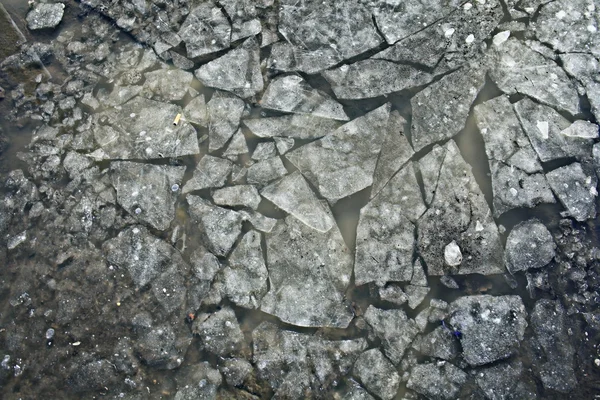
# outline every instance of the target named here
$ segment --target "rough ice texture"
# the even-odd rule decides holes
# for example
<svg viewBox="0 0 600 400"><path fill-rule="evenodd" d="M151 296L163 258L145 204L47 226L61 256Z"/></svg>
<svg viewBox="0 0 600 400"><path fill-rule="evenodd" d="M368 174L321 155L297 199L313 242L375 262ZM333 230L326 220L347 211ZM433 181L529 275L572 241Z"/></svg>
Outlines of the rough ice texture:
<svg viewBox="0 0 600 400"><path fill-rule="evenodd" d="M287 115L287 116L250 119L246 119L241 122L255 135L262 138L277 137L287 137L301 139L313 139L320 138L336 130L342 123L333 119L317 117L313 115Z"/></svg>
<svg viewBox="0 0 600 400"><path fill-rule="evenodd" d="M173 267L180 273L184 273L189 270L189 266L184 262L179 252L173 247L156 237L150 234L146 228L139 226L134 226L128 228L120 233L117 237L105 242L103 246L103 251L108 262L126 269L130 275L137 288L141 288L151 282L163 272L169 270Z"/></svg>
<svg viewBox="0 0 600 400"><path fill-rule="evenodd" d="M113 108L98 114L94 115L95 124L92 129L95 141L99 148L90 155L97 159L154 159L166 157L177 157L198 154L199 148L196 131L189 123L182 121L176 126L172 125L176 115L182 112L181 107L173 104L158 102L140 97L136 97L118 108Z"/></svg>
<svg viewBox="0 0 600 400"><path fill-rule="evenodd" d="M241 355L242 350L244 346L245 339L233 310L228 307L224 307L213 314L205 316L201 315L194 322L191 332L200 337L201 345L205 350L222 357Z"/></svg>
<svg viewBox="0 0 600 400"><path fill-rule="evenodd" d="M279 156L274 157L257 162L259 163L254 164L248 168L247 180L249 184L254 184L260 187L264 186L273 181L287 174L287 170L284 165Z"/></svg>
<svg viewBox="0 0 600 400"><path fill-rule="evenodd" d="M152 98L163 101L178 101L183 99L191 85L193 78L192 73L175 68L167 68L149 72L144 74L145 81L143 87L143 93L145 97Z"/></svg>
<svg viewBox="0 0 600 400"><path fill-rule="evenodd" d="M531 100L526 98L514 104L514 108L527 136L542 162L545 162L560 158L572 157L585 158L590 156L594 140L589 138L565 135L564 131L570 127L571 123L556 111L550 107L538 104Z"/></svg>
<svg viewBox="0 0 600 400"><path fill-rule="evenodd" d="M412 156L414 152L404 133L406 121L397 111L390 112L386 136L379 156L373 178L373 183L371 193L371 199L380 192L380 191L388 182L392 177Z"/></svg>
<svg viewBox="0 0 600 400"><path fill-rule="evenodd" d="M256 35L261 32L262 27L260 21L257 17L258 13L256 9L254 0L219 0L219 4L224 8L232 23L231 41L234 42L240 39Z"/></svg>
<svg viewBox="0 0 600 400"><path fill-rule="evenodd" d="M450 323L462 333L460 340L465 361L472 366L479 366L510 357L515 354L524 336L527 325L526 319L527 315L524 304L519 296L499 296L477 295L461 297L450 304Z"/></svg>
<svg viewBox="0 0 600 400"><path fill-rule="evenodd" d="M360 355L354 366L353 375L361 381L367 390L384 400L390 400L394 398L399 388L400 382L400 377L393 364L382 354L380 350L375 348L366 351Z"/></svg>
<svg viewBox="0 0 600 400"><path fill-rule="evenodd" d="M440 325L429 333L414 340L412 347L420 353L426 356L437 358L444 360L451 360L457 357L459 353L459 347L458 342L454 335L442 326Z"/></svg>
<svg viewBox="0 0 600 400"><path fill-rule="evenodd" d="M368 346L364 338L349 340L325 340L316 335L299 333L285 330L269 322L264 322L252 331L253 351L253 363L256 367L256 374L258 378L269 383L278 398L290 398L317 397L319 393L327 393L341 378L349 374L359 354ZM311 393L311 388L320 391Z"/></svg>
<svg viewBox="0 0 600 400"><path fill-rule="evenodd" d="M541 203L554 203L555 199L545 178L541 164L529 141L524 133L512 107L506 96L499 96L474 107L476 122L479 130L483 137L492 179L494 217L514 208L527 207L531 208Z"/></svg>
<svg viewBox="0 0 600 400"><path fill-rule="evenodd" d="M229 258L229 264L223 271L223 291L224 295L237 305L245 308L256 309L260 307L261 300L267 291L267 285L268 273L263 256L263 251L261 243L261 234L255 231L248 231L244 236Z"/></svg>
<svg viewBox="0 0 600 400"><path fill-rule="evenodd" d="M281 1L278 29L287 41L275 45L273 54L268 64L273 68L285 71L297 70L313 74L336 64L343 60L356 56L378 46L383 40L373 24L371 12L362 1L352 0L341 2L323 2L316 0L309 0L300 3L292 0Z"/></svg>
<svg viewBox="0 0 600 400"><path fill-rule="evenodd" d="M209 122L208 110L206 104L205 99L203 95L198 95L189 102L185 107L183 111L183 115L185 119L189 122L197 124L204 127L207 127Z"/></svg>
<svg viewBox="0 0 600 400"><path fill-rule="evenodd" d="M331 201L336 201L372 185L378 155L385 139L390 109L390 105L386 104L342 126L335 131L324 137L290 152L286 156L319 191L321 195Z"/></svg>
<svg viewBox="0 0 600 400"><path fill-rule="evenodd" d="M444 0L424 1L420 0L406 3L401 3L385 1L376 1L373 11L377 25L388 43L392 44L402 39L410 36L422 30L428 26L447 16L458 8L462 2L457 0Z"/></svg>
<svg viewBox="0 0 600 400"><path fill-rule="evenodd" d="M332 70L325 71L321 74L328 80L337 98L342 99L363 99L376 97L423 85L431 81L432 76L428 73L410 66L384 60L368 59L348 65L344 65Z"/></svg>
<svg viewBox="0 0 600 400"><path fill-rule="evenodd" d="M273 79L265 91L260 102L261 106L268 109L299 114L306 114L314 116L344 121L349 119L343 109L343 106L328 95L313 88L301 77L297 75L288 75Z"/></svg>
<svg viewBox="0 0 600 400"><path fill-rule="evenodd" d="M475 379L478 385L488 398L492 400L499 400L509 398L537 398L537 390L532 379L527 379L523 373L523 366L521 361L515 361L502 363L488 367L479 368Z"/></svg>
<svg viewBox="0 0 600 400"><path fill-rule="evenodd" d="M431 144L454 136L464 128L469 111L472 104L484 83L485 71L478 68L465 68L446 76L432 84L414 96L411 100L412 112L413 110L411 135L413 148L418 151Z"/></svg>
<svg viewBox="0 0 600 400"><path fill-rule="evenodd" d="M497 228L485 199L471 172L471 167L462 159L458 147L450 140L443 148L436 149L419 161L426 193L433 193L433 198L430 207L418 221L418 250L427 267L428 275L466 274L477 273L486 275L504 272L503 261L503 253ZM445 247L453 241L457 242L464 259L459 266L446 265L444 258ZM431 160L442 160L440 165Z"/></svg>
<svg viewBox="0 0 600 400"><path fill-rule="evenodd" d="M231 92L243 98L251 97L263 90L263 79L260 68L260 59L258 43L255 38L249 38L241 45L218 58L203 65L195 71L195 75L204 85Z"/></svg>
<svg viewBox="0 0 600 400"><path fill-rule="evenodd" d="M238 129L236 133L233 136L226 150L223 154L223 156L228 158L233 161L237 161L237 156L248 153L249 151L245 137L241 129Z"/></svg>
<svg viewBox="0 0 600 400"><path fill-rule="evenodd" d="M284 220L280 220L271 233L267 234L267 264L269 272L270 291L263 299L261 310L279 317L282 321L300 326L313 327L329 327L346 328L353 316L344 299L345 292L350 282L352 271L352 259L339 230L335 226L325 234L312 229L291 215Z"/></svg>
<svg viewBox="0 0 600 400"><path fill-rule="evenodd" d="M592 112L598 122L600 119L600 84L595 77L600 67L597 59L593 55L582 53L569 53L567 54L561 54L560 58L563 64L563 67L568 74L575 77L585 88L587 98L590 103Z"/></svg>
<svg viewBox="0 0 600 400"><path fill-rule="evenodd" d="M232 169L233 164L229 161L208 155L204 155L201 159L194 170L192 178L186 182L183 188L183 194L196 190L215 187L223 187Z"/></svg>
<svg viewBox="0 0 600 400"><path fill-rule="evenodd" d="M505 264L508 270L512 273L519 271L525 271L531 268L540 268L545 266L554 259L556 246L551 234L545 226L538 220L532 219L519 224L512 229L507 239L505 251Z"/></svg>
<svg viewBox="0 0 600 400"><path fill-rule="evenodd" d="M536 36L541 42L548 43L559 53L588 53L600 58L600 41L598 37L599 22L598 15L598 4L589 0L563 0L551 2L542 8L538 17L533 26Z"/></svg>
<svg viewBox="0 0 600 400"><path fill-rule="evenodd" d="M560 66L554 61L546 58L518 40L511 38L499 46L495 47L496 52L491 55L489 76L504 93L509 94L521 93L529 96L547 105L574 115L579 112L579 97L575 86Z"/></svg>
<svg viewBox="0 0 600 400"><path fill-rule="evenodd" d="M277 222L277 219L267 217L257 212L243 210L239 213L242 215L244 221L249 221L256 230L267 233L271 232Z"/></svg>
<svg viewBox="0 0 600 400"><path fill-rule="evenodd" d="M302 175L297 170L295 172L266 187L260 191L261 195L278 207L292 215L310 227L320 232L326 233L336 224L327 204L323 204L315 195Z"/></svg>
<svg viewBox="0 0 600 400"><path fill-rule="evenodd" d="M415 227L413 223L425 212L425 208L419 186L412 165L408 165L395 175L392 179L371 202L361 209L357 231L355 264L354 268L356 285L362 285L373 281L382 286L389 281L411 281L413 269L412 263L415 246Z"/></svg>
<svg viewBox="0 0 600 400"><path fill-rule="evenodd" d="M209 251L218 256L224 256L228 254L241 232L242 226L242 217L238 212L215 206L198 196L188 195L187 200L189 207L189 213L192 221L199 224L200 231L203 243Z"/></svg>
<svg viewBox="0 0 600 400"><path fill-rule="evenodd" d="M594 172L584 172L580 163L575 163L558 168L546 174L549 183L552 189L560 201L567 210L568 214L578 221L583 221L596 217L596 207L595 205L597 193L597 179Z"/></svg>
<svg viewBox="0 0 600 400"><path fill-rule="evenodd" d="M407 383L407 387L431 399L448 400L457 398L458 393L467 380L467 374L450 363L446 362L441 365L437 363L418 364L413 367L410 373L410 377Z"/></svg>
<svg viewBox="0 0 600 400"><path fill-rule="evenodd" d="M481 55L482 42L489 37L504 15L503 4L497 0L482 1L470 2L471 8L460 7L441 19L424 27L420 27L412 34L403 38L387 49L375 55L371 58L403 63L422 65L430 70L434 70L435 75L450 71ZM443 10L435 1L426 5L417 2L403 3L399 7L437 7L435 12L417 17L407 25L409 27L421 19L427 19ZM378 20L382 17L386 19L399 17L403 19L411 14L401 13L391 13L385 12L380 16L376 14ZM393 30L404 30L406 26L396 25L387 28ZM380 2L386 8L394 7L384 0ZM460 2L453 2L456 7Z"/></svg>
<svg viewBox="0 0 600 400"><path fill-rule="evenodd" d="M62 3L36 3L31 11L29 11L26 17L27 25L30 30L34 30L54 28L61 22L64 13L65 5Z"/></svg>
<svg viewBox="0 0 600 400"><path fill-rule="evenodd" d="M571 342L569 322L563 306L558 300L543 299L536 302L531 315L531 324L533 331L542 350L534 360L540 363L539 372L544 388L566 393L578 386L574 368L574 358L575 350Z"/></svg>
<svg viewBox="0 0 600 400"><path fill-rule="evenodd" d="M154 165L123 161L111 162L110 168L112 181L117 193L117 202L136 219L140 222L144 222L159 230L166 230L175 216L175 202L180 192L179 189L186 167ZM173 190L173 185L178 185L176 190Z"/></svg>
<svg viewBox="0 0 600 400"><path fill-rule="evenodd" d="M241 206L248 207L252 209L256 209L261 201L260 195L255 187L251 185L237 185L215 190L212 194L213 201L218 205L233 206Z"/></svg>
<svg viewBox="0 0 600 400"><path fill-rule="evenodd" d="M244 101L232 94L226 92L216 91L207 105L209 117L209 151L214 151L223 147L238 129L240 120L245 107Z"/></svg>
<svg viewBox="0 0 600 400"><path fill-rule="evenodd" d="M384 353L395 365L399 365L405 352L408 348L415 337L419 332L418 328L413 320L408 318L403 310L384 310L376 308L371 305L364 314L364 318L373 331L376 337L381 340Z"/></svg>
<svg viewBox="0 0 600 400"><path fill-rule="evenodd" d="M251 159L258 161L267 159L276 156L276 150L274 142L260 142L256 147L252 155Z"/></svg>
<svg viewBox="0 0 600 400"><path fill-rule="evenodd" d="M231 31L231 27L226 17L220 8L210 1L207 1L192 9L180 29L178 34L185 44L188 58L194 58L228 48L230 44Z"/></svg>

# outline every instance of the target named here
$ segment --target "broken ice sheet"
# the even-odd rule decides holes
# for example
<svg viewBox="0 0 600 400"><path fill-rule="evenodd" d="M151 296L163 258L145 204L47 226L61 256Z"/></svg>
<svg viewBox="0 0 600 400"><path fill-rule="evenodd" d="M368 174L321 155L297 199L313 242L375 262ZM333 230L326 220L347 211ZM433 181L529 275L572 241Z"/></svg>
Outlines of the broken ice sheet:
<svg viewBox="0 0 600 400"><path fill-rule="evenodd" d="M290 216L283 220L279 220L272 232L267 235L267 265L269 272L270 290L262 300L261 310L279 317L283 322L306 327L327 327L346 328L353 317L344 300L346 290L350 282L352 271L352 260L337 225L324 234L309 227L294 217Z"/></svg>
<svg viewBox="0 0 600 400"><path fill-rule="evenodd" d="M297 114L308 114L320 117L344 121L349 119L343 109L342 105L324 93L312 88L302 77L295 75L288 75L273 79L265 91L259 104L265 108L285 112L289 112Z"/></svg>
<svg viewBox="0 0 600 400"><path fill-rule="evenodd" d="M251 185L235 185L216 190L212 194L213 201L218 205L233 206L241 206L248 207L255 210L258 206L261 200L260 196L256 188Z"/></svg>
<svg viewBox="0 0 600 400"><path fill-rule="evenodd" d="M200 160L194 170L192 178L186 182L183 188L183 193L185 194L195 190L199 190L207 188L218 187L224 186L227 179L232 170L233 164L229 161L208 155L204 155Z"/></svg>
<svg viewBox="0 0 600 400"><path fill-rule="evenodd" d="M593 171L586 172L578 162L572 164L558 168L546 174L546 176L550 185L560 201L565 207L570 215L578 221L583 221L596 216L596 208L595 204L597 195L597 179Z"/></svg>
<svg viewBox="0 0 600 400"><path fill-rule="evenodd" d="M260 187L266 185L270 182L287 174L287 170L284 165L279 156L275 156L258 162L252 165L248 169L247 180L249 184L254 184Z"/></svg>
<svg viewBox="0 0 600 400"><path fill-rule="evenodd" d="M499 96L474 107L474 112L477 126L484 139L486 152L491 173L493 194L494 216L497 217L510 209L522 207L533 207L541 203L554 203L555 199L545 178L541 164L529 141L523 131L511 104L506 96Z"/></svg>
<svg viewBox="0 0 600 400"><path fill-rule="evenodd" d="M211 99L207 104L209 119L209 151L211 152L222 148L237 130L239 126L240 119L243 113L245 106L244 101L232 94L222 91L218 91L213 94Z"/></svg>
<svg viewBox="0 0 600 400"><path fill-rule="evenodd" d="M219 0L219 3L225 10L232 23L231 41L235 42L240 39L256 35L261 32L262 27L260 21L257 17L257 13L254 0Z"/></svg>
<svg viewBox="0 0 600 400"><path fill-rule="evenodd" d="M267 281L269 274L263 256L263 252L261 242L261 234L255 231L248 231L244 236L237 246L232 252L229 258L229 265L223 269L223 292L232 302L241 307L253 309L259 308L261 304L261 300L267 291L268 287Z"/></svg>
<svg viewBox="0 0 600 400"><path fill-rule="evenodd" d="M312 115L288 115L279 117L271 117L251 119L246 119L242 121L255 136L266 138L280 136L301 139L318 139L334 131L343 124L335 119L323 118Z"/></svg>
<svg viewBox="0 0 600 400"><path fill-rule="evenodd" d="M443 147L437 146L419 162L426 193L434 193L430 207L420 218L417 223L418 231L418 250L427 267L428 275L463 274L479 273L485 275L503 273L503 254L498 231L486 201L471 172L471 168L463 159L457 146L452 140ZM445 247L453 241L455 241L463 255L461 263L457 266L451 266L446 263L444 255ZM436 158L441 152L443 162L438 167L429 159ZM432 166L437 169L431 170Z"/></svg>
<svg viewBox="0 0 600 400"><path fill-rule="evenodd" d="M167 243L160 239L150 234L146 228L141 226L132 226L121 232L117 237L105 242L102 249L108 262L124 268L128 271L137 288L141 288L151 282L161 273L173 267L181 274L185 274L189 271L189 267L183 260L179 252Z"/></svg>
<svg viewBox="0 0 600 400"><path fill-rule="evenodd" d="M205 99L203 95L199 95L195 97L184 107L183 114L186 120L204 127L207 127L209 122L208 110L206 104Z"/></svg>
<svg viewBox="0 0 600 400"><path fill-rule="evenodd" d="M249 151L245 137L241 129L238 129L236 133L233 136L226 150L223 154L223 156L233 161L237 161L237 156L248 153Z"/></svg>
<svg viewBox="0 0 600 400"><path fill-rule="evenodd" d="M403 357L405 352L419 331L414 321L406 316L405 312L399 309L383 310L370 305L364 314L364 318L375 334L382 342L383 349L385 354L395 365L399 365Z"/></svg>
<svg viewBox="0 0 600 400"><path fill-rule="evenodd" d="M419 186L412 165L408 165L401 170L381 191L377 196L361 209L357 231L355 264L354 268L356 285L362 285L374 281L377 285L381 286L390 281L410 281L413 273L413 258L415 247L415 227L413 223L425 212L425 208Z"/></svg>
<svg viewBox="0 0 600 400"><path fill-rule="evenodd" d="M470 67L464 67L457 71L443 77L415 95L411 100L411 105L413 110L411 135L413 148L418 151L431 144L454 136L464 127L472 104L484 83L485 70L475 65Z"/></svg>
<svg viewBox="0 0 600 400"><path fill-rule="evenodd" d="M258 378L269 383L271 387L279 392L282 398L303 398L308 392L304 392L294 396L290 395L291 391L299 387L303 389L297 378L299 373L303 375L307 386L311 386L321 393L332 393L328 390L336 389L337 383L349 374L359 354L368 346L364 338L349 340L325 340L317 335L301 333L285 330L269 322L263 322L252 332L253 354L253 363L256 367L256 374Z"/></svg>
<svg viewBox="0 0 600 400"><path fill-rule="evenodd" d="M136 97L119 108L112 108L108 110L94 115L93 124L94 139L99 148L89 155L96 159L153 159L167 157L176 157L199 154L199 148L196 131L189 123L182 121L177 126L173 126L173 121L177 114L183 113L181 107L173 104L154 101L140 97Z"/></svg>
<svg viewBox="0 0 600 400"><path fill-rule="evenodd" d="M192 73L175 68L165 68L143 74L145 78L143 89L144 97L153 98L164 101L175 101L183 99L191 85L193 78Z"/></svg>
<svg viewBox="0 0 600 400"><path fill-rule="evenodd" d="M410 36L420 31L425 27L434 23L448 15L454 11L461 5L461 1L454 0L448 1L435 0L431 1L413 1L405 4L385 1L380 1L374 2L374 6L372 11L377 25L383 34L386 40L389 44L393 44L399 40Z"/></svg>
<svg viewBox="0 0 600 400"><path fill-rule="evenodd" d="M533 29L537 38L542 42L550 44L558 53L588 53L600 58L600 43L597 32L599 27L598 14L598 4L588 0L562 0L550 2L541 9L538 17L533 25Z"/></svg>
<svg viewBox="0 0 600 400"><path fill-rule="evenodd" d="M156 165L122 161L111 162L110 168L112 181L117 193L117 202L136 219L141 222L145 222L159 230L164 230L168 228L175 215L175 202L179 194L179 189L186 167Z"/></svg>
<svg viewBox="0 0 600 400"><path fill-rule="evenodd" d="M310 227L324 233L330 230L335 224L332 214L327 205L322 203L315 195L302 175L297 170L295 172L266 187L261 190L261 195L278 207L289 213Z"/></svg>
<svg viewBox="0 0 600 400"><path fill-rule="evenodd" d="M385 60L367 59L348 65L343 65L335 69L324 71L322 74L330 84L335 94L338 99L361 99L372 98L430 83L432 76L428 73L407 65L400 64Z"/></svg>
<svg viewBox="0 0 600 400"><path fill-rule="evenodd" d="M412 156L414 152L404 133L404 127L407 121L396 111L390 112L386 136L379 156L373 178L373 183L371 193L371 198L375 197L379 192L388 182L392 177Z"/></svg>
<svg viewBox="0 0 600 400"><path fill-rule="evenodd" d="M510 38L491 53L489 76L497 85L500 90L509 95L517 93L525 94L538 101L573 115L579 113L579 97L575 86L560 66L554 61L546 58L514 38Z"/></svg>
<svg viewBox="0 0 600 400"><path fill-rule="evenodd" d="M195 75L204 85L224 90L229 91L243 98L251 97L263 90L263 79L260 68L259 48L255 38L249 38L241 45L222 56L203 65L195 71Z"/></svg>
<svg viewBox="0 0 600 400"><path fill-rule="evenodd" d="M191 10L181 27L178 33L185 44L188 58L194 58L230 47L231 27L221 8L216 6L212 1L202 3Z"/></svg>
<svg viewBox="0 0 600 400"><path fill-rule="evenodd" d="M377 31L372 18L371 11L362 1L350 0L342 2L323 2L316 0L305 1L300 3L292 0L284 0L280 7L278 29L287 42L277 43L274 47L274 55L268 63L274 68L285 71L299 70L309 73L314 73L334 65L345 59L353 57L378 46L383 40Z"/></svg>
<svg viewBox="0 0 600 400"><path fill-rule="evenodd" d="M333 202L364 189L372 184L378 155L385 139L390 109L389 103L343 125L335 131L320 139L289 152L286 156L318 190L322 196Z"/></svg>
<svg viewBox="0 0 600 400"><path fill-rule="evenodd" d="M552 108L537 103L527 98L526 98L513 105L517 115L532 145L542 162L546 162L556 159L569 157L586 158L591 155L592 148L594 141L594 137L589 137L570 134L571 121L569 121Z"/></svg>
<svg viewBox="0 0 600 400"><path fill-rule="evenodd" d="M192 221L199 224L200 234L207 249L217 256L226 256L233 246L240 234L242 229L242 216L236 211L226 209L213 205L207 201L198 196L188 195L186 199L189 205L189 213Z"/></svg>

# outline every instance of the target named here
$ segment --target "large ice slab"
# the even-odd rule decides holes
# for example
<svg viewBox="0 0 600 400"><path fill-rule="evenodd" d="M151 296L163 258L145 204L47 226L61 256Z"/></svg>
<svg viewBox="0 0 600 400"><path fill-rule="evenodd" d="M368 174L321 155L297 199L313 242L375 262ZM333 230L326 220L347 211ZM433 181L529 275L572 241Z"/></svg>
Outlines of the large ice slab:
<svg viewBox="0 0 600 400"><path fill-rule="evenodd" d="M216 6L211 0L200 4L191 10L181 27L178 34L185 44L188 58L194 58L228 48L230 44L231 32L231 27L227 18L224 14L220 7Z"/></svg>
<svg viewBox="0 0 600 400"><path fill-rule="evenodd" d="M180 192L179 189L186 167L154 165L123 161L111 162L110 168L112 181L117 193L117 202L136 219L149 224L156 229L163 230L168 228L175 215L175 202Z"/></svg>
<svg viewBox="0 0 600 400"><path fill-rule="evenodd" d="M354 268L356 285L361 285L373 281L382 286L389 281L410 281L412 276L415 245L415 229L414 222L425 212L425 208L419 186L412 165L408 165L395 175L392 179L371 202L361 209L357 231L355 264Z"/></svg>
<svg viewBox="0 0 600 400"><path fill-rule="evenodd" d="M260 59L258 43L255 38L249 38L241 45L218 58L203 65L195 71L195 75L204 85L217 88L223 90L229 91L243 98L251 97L263 90L263 79L260 68Z"/></svg>
<svg viewBox="0 0 600 400"><path fill-rule="evenodd" d="M186 199L189 205L189 213L192 221L199 224L200 232L204 244L209 251L218 256L223 256L227 255L233 246L240 234L242 229L242 216L236 211L226 209L213 205L201 197L192 195L188 195Z"/></svg>
<svg viewBox="0 0 600 400"><path fill-rule="evenodd" d="M520 123L507 97L499 96L474 107L476 122L479 130L483 137L492 180L494 217L497 217L510 209L522 207L533 207L541 203L554 203L555 199L546 180L541 164L522 128Z"/></svg>
<svg viewBox="0 0 600 400"><path fill-rule="evenodd" d="M443 161L438 169L430 170L428 159L436 157L436 153L432 151L419 162L425 185L425 193L434 193L430 207L417 222L418 230L418 249L426 264L428 275L466 274L477 273L486 275L504 272L503 261L503 253L498 230L484 197L471 172L471 167L462 159L458 147L450 140L446 145L437 152L443 154ZM447 257L452 253L458 253L458 257ZM425 176L431 177L425 181Z"/></svg>
<svg viewBox="0 0 600 400"><path fill-rule="evenodd" d="M426 146L455 136L459 131L463 129L472 104L484 83L485 71L476 67L470 68L464 68L450 74L435 82L414 96L411 100L412 112L413 110L411 135L413 148L418 151Z"/></svg>
<svg viewBox="0 0 600 400"><path fill-rule="evenodd" d="M327 118L344 121L349 119L343 109L343 106L326 94L313 88L301 77L297 75L288 75L273 79L265 91L260 102L261 106L268 109L299 114L307 114L319 117Z"/></svg>
<svg viewBox="0 0 600 400"><path fill-rule="evenodd" d="M279 317L282 321L299 326L312 327L329 327L346 328L354 315L344 302L345 292L350 282L352 271L352 259L338 228L334 227L325 233L312 229L294 217L290 216L279 221L271 233L267 234L267 267L269 271L270 290L262 301L261 310Z"/></svg>
<svg viewBox="0 0 600 400"><path fill-rule="evenodd" d="M491 78L504 93L509 94L521 93L529 96L543 103L574 115L579 112L579 98L576 87L563 70L555 61L548 59L516 39L511 38L498 47L492 57L489 74Z"/></svg>
<svg viewBox="0 0 600 400"><path fill-rule="evenodd" d="M90 155L97 159L153 159L167 157L177 157L198 154L199 148L196 130L189 123L182 121L176 126L172 125L175 117L182 112L181 107L173 104L154 101L140 97L136 97L118 108L113 108L95 115L93 130L95 142L100 147Z"/></svg>
<svg viewBox="0 0 600 400"><path fill-rule="evenodd" d="M290 152L286 156L320 192L322 196L331 201L336 201L372 185L378 155L385 139L390 109L390 105L386 104L342 126L335 131L324 137Z"/></svg>
<svg viewBox="0 0 600 400"><path fill-rule="evenodd" d="M310 227L324 233L330 230L335 224L332 214L327 205L319 201L300 172L296 171L295 172L282 178L278 181L268 186L261 190L261 195L278 207L289 213Z"/></svg>

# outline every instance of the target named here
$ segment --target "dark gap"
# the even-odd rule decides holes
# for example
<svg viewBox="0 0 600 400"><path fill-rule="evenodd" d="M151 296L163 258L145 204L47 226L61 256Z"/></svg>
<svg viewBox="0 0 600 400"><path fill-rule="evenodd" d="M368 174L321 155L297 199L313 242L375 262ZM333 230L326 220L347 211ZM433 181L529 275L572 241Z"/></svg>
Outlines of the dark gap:
<svg viewBox="0 0 600 400"><path fill-rule="evenodd" d="M267 199L263 197L256 211L264 216L269 218L280 219L284 219L289 215L286 212Z"/></svg>
<svg viewBox="0 0 600 400"><path fill-rule="evenodd" d="M478 129L474 112L474 107L488 100L502 95L502 93L491 79L486 75L485 83L472 104L467 118L465 126L454 138L463 158L471 167L471 171L491 210L493 209L493 195L491 179L491 174L485 148L485 143L483 137Z"/></svg>
<svg viewBox="0 0 600 400"><path fill-rule="evenodd" d="M539 220L550 229L556 229L558 226L558 219L557 217L564 209L560 203L556 202L550 204L546 203L540 204L532 208L515 208L504 213L496 219L498 225L505 227L505 232L501 234L501 239L504 243L508 235L514 226L522 222L536 217Z"/></svg>
<svg viewBox="0 0 600 400"><path fill-rule="evenodd" d="M331 205L332 212L346 244L352 255L354 254L356 245L357 226L359 221L360 211L369 201L371 192L371 186L370 186L362 190L339 200L335 204Z"/></svg>
<svg viewBox="0 0 600 400"><path fill-rule="evenodd" d="M564 158L556 159L541 163L545 174L556 169L562 167L569 165L577 161L576 158L572 157L567 157L569 158Z"/></svg>

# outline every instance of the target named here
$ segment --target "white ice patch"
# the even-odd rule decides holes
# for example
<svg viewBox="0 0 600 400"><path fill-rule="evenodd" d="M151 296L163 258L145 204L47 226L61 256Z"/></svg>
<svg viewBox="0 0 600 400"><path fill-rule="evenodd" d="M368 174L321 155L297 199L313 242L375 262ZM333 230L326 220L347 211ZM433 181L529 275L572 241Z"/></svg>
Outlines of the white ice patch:
<svg viewBox="0 0 600 400"><path fill-rule="evenodd" d="M455 30L454 28L451 28L449 29L444 32L444 36L447 38L449 38L454 34Z"/></svg>
<svg viewBox="0 0 600 400"><path fill-rule="evenodd" d="M472 34L471 34L466 37L465 41L467 44L471 44L475 39L474 35Z"/></svg>
<svg viewBox="0 0 600 400"><path fill-rule="evenodd" d="M561 10L555 14L556 18L561 19L562 19L566 16L566 12L563 10Z"/></svg>
<svg viewBox="0 0 600 400"><path fill-rule="evenodd" d="M494 36L493 41L494 46L498 47L499 46L507 40L510 36L510 31L506 30L508 31L504 31L500 32Z"/></svg>
<svg viewBox="0 0 600 400"><path fill-rule="evenodd" d="M537 121L537 127L541 134L543 139L548 139L549 135L549 125L547 121Z"/></svg>
<svg viewBox="0 0 600 400"><path fill-rule="evenodd" d="M457 266L461 264L462 260L462 254L460 248L455 241L453 241L447 245L444 250L444 257L447 264L451 266Z"/></svg>

